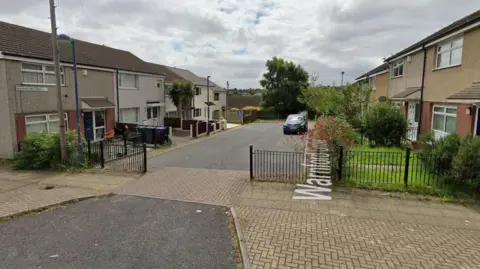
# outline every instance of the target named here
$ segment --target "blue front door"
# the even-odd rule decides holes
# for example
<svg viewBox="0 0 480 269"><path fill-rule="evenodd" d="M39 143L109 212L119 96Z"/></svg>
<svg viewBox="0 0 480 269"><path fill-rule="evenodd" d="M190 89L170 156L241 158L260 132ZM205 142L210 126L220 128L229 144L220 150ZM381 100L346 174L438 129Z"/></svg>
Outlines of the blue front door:
<svg viewBox="0 0 480 269"><path fill-rule="evenodd" d="M94 134L93 117L93 113L91 112L83 112L84 129L85 139L88 141L93 141L94 139Z"/></svg>

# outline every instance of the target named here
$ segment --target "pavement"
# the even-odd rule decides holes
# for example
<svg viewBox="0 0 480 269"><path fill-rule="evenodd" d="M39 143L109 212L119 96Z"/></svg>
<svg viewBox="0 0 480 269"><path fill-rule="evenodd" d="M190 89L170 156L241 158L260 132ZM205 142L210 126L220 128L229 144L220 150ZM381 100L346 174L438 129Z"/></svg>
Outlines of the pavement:
<svg viewBox="0 0 480 269"><path fill-rule="evenodd" d="M34 215L11 220L0 225L0 268L77 268L81 269L92 268L183 268L187 269L208 268L228 269L236 268L236 252L232 245L232 236L229 226L229 209L224 207L119 195L113 197L86 200L75 204Z"/></svg>
<svg viewBox="0 0 480 269"><path fill-rule="evenodd" d="M191 202L215 206L235 208L252 268L286 268L290 269L309 268L353 268L358 269L393 268L480 268L480 209L477 205L445 204L414 196L400 199L385 196L381 193L367 192L360 194L342 190L334 190L331 201L305 201L292 199L295 186L291 184L248 182L248 145L253 143L255 148L291 151L296 142L281 134L281 123L250 124L231 131L220 133L204 140L149 159L152 168L139 179L127 180L119 184L109 184L110 191L124 195Z"/></svg>

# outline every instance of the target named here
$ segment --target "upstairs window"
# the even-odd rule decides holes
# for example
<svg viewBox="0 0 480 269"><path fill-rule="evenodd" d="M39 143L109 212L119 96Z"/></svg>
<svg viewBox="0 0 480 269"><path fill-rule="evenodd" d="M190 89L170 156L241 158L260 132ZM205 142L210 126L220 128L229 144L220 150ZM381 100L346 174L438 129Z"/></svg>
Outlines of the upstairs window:
<svg viewBox="0 0 480 269"><path fill-rule="evenodd" d="M133 74L121 73L120 72L118 81L119 85L119 88L124 89L137 89L137 76Z"/></svg>
<svg viewBox="0 0 480 269"><path fill-rule="evenodd" d="M391 73L391 77L394 78L403 76L404 72L404 63L403 61L399 61L395 63L394 63L392 67Z"/></svg>
<svg viewBox="0 0 480 269"><path fill-rule="evenodd" d="M375 77L371 77L371 84L372 90L375 90L376 88L376 77L374 76Z"/></svg>
<svg viewBox="0 0 480 269"><path fill-rule="evenodd" d="M219 99L219 93L214 93L214 101L218 101Z"/></svg>
<svg viewBox="0 0 480 269"><path fill-rule="evenodd" d="M201 88L197 87L195 87L195 95L201 95Z"/></svg>
<svg viewBox="0 0 480 269"><path fill-rule="evenodd" d="M441 44L437 48L437 59L436 68L442 68L451 66L460 65L462 61L463 43L463 37L460 37Z"/></svg>
<svg viewBox="0 0 480 269"><path fill-rule="evenodd" d="M21 66L22 76L22 80L23 84L40 85L55 85L56 83L55 74L55 70L54 66L48 65L37 64L29 63L22 63ZM64 69L60 66L61 84L65 85Z"/></svg>

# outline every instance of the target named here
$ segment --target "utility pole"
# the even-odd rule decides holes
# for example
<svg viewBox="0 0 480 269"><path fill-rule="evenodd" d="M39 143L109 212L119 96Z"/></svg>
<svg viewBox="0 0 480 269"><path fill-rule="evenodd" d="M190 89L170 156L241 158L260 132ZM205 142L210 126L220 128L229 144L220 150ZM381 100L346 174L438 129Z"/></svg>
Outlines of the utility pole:
<svg viewBox="0 0 480 269"><path fill-rule="evenodd" d="M55 67L55 71L57 94L57 107L59 118L59 124L60 144L61 156L62 162L66 162L67 158L66 140L65 133L65 119L62 100L61 85L59 56L58 52L57 35L55 8L54 0L49 0L50 8L50 14L52 37L53 52L53 56Z"/></svg>
<svg viewBox="0 0 480 269"><path fill-rule="evenodd" d="M210 76L207 76L207 135L210 135L210 108L209 91L209 86Z"/></svg>

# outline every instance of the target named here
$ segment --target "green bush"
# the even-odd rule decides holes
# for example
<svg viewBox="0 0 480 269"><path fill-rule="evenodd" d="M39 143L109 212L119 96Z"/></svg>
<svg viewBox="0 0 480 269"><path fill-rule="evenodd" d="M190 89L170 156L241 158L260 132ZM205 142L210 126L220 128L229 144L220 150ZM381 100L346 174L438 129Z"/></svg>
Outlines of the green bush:
<svg viewBox="0 0 480 269"><path fill-rule="evenodd" d="M434 133L430 132L420 138L421 144L420 153L421 151L424 165L432 171L443 172L441 171L448 172L452 169L452 162L454 158L457 154L461 145L462 138L456 133L450 134L446 136L436 140L434 137Z"/></svg>
<svg viewBox="0 0 480 269"><path fill-rule="evenodd" d="M58 133L34 133L27 136L21 147L21 151L16 156L12 164L14 169L23 170L63 170L70 167L80 167L85 166L86 154L83 155L84 159L83 161L79 163L77 155L77 136L75 131L66 131L66 142L68 158L66 162L62 164L60 149L60 138Z"/></svg>
<svg viewBox="0 0 480 269"><path fill-rule="evenodd" d="M461 144L456 155L454 156L452 164L452 169L451 173L454 180L461 181L468 183L475 182L480 182L480 137L471 135L469 135L461 139Z"/></svg>
<svg viewBox="0 0 480 269"><path fill-rule="evenodd" d="M369 110L364 119L364 136L368 139L372 146L385 147L399 147L402 145L402 141L406 135L408 124L406 119L398 108L392 105L385 103L378 103Z"/></svg>

